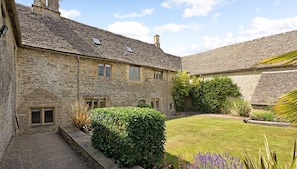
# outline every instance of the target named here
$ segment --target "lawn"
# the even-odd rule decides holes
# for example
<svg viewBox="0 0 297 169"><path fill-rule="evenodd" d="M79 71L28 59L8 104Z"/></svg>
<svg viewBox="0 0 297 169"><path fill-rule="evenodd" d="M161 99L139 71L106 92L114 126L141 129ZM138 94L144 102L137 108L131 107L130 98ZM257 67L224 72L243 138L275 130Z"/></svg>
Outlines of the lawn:
<svg viewBox="0 0 297 169"><path fill-rule="evenodd" d="M240 120L236 120L220 118L208 117L199 115L193 116L168 120L166 122L166 138L167 140L165 148L166 152L166 164L173 164L177 169L177 157L181 156L184 161L193 162L193 156L199 152L225 153L230 153L230 155L237 156L243 159L245 155L244 148L252 159L258 159L259 149L261 147L262 152L265 153L264 144L264 134L267 137L271 150L276 152L278 158L278 162L283 165L291 161L294 141L297 137L297 128L291 128L267 126L262 125L248 124Z"/></svg>

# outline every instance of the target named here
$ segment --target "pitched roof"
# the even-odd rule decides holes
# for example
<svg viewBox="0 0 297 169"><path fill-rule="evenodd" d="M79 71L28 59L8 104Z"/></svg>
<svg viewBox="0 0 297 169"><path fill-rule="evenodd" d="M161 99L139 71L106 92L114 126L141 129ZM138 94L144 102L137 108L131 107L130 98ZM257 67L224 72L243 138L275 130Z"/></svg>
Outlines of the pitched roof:
<svg viewBox="0 0 297 169"><path fill-rule="evenodd" d="M297 84L295 81L297 78L297 70L290 70L286 71L268 72L263 72L261 75L260 79L252 97L251 102L251 104L258 105L270 105L274 102L283 94L293 90L297 90Z"/></svg>
<svg viewBox="0 0 297 169"><path fill-rule="evenodd" d="M182 58L182 62L183 70L189 71L191 75L209 74L229 72L233 72L239 70L254 69L253 65L259 61L264 59L270 57L278 55L292 51L297 49L297 30L288 32L265 37L253 40L235 44L227 46L204 52L188 56ZM256 66L262 68L268 66Z"/></svg>
<svg viewBox="0 0 297 169"><path fill-rule="evenodd" d="M164 53L161 49L152 44L129 38L104 30L73 21L62 17L60 18L56 18L41 14L33 13L31 8L18 4L17 7L22 35L22 44L25 46L47 49L57 51L104 59L128 63L138 65L174 71L181 70L181 58L179 57ZM101 45L95 45L92 38L93 37L100 39ZM133 51L132 53L126 50L126 46L130 46Z"/></svg>

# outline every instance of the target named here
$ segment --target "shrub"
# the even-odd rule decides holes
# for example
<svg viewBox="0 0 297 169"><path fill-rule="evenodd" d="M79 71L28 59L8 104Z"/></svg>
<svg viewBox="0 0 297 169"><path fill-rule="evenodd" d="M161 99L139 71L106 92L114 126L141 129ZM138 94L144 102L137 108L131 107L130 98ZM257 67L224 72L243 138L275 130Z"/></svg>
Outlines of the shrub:
<svg viewBox="0 0 297 169"><path fill-rule="evenodd" d="M248 117L251 110L252 109L250 104L246 101L242 99L238 98L229 98L224 102L222 106L224 110L228 113L232 114L233 115L237 115L244 116Z"/></svg>
<svg viewBox="0 0 297 169"><path fill-rule="evenodd" d="M152 108L150 105L143 103L139 104L138 103L137 107L144 108Z"/></svg>
<svg viewBox="0 0 297 169"><path fill-rule="evenodd" d="M193 110L196 111L208 113L219 113L221 112L221 108L227 97L236 97L240 96L240 94L237 85L232 82L231 78L225 77L216 77L212 79L200 82L200 85L198 85L192 88L191 93L193 104Z"/></svg>
<svg viewBox="0 0 297 169"><path fill-rule="evenodd" d="M274 113L270 111L254 111L250 113L250 119L254 120L267 121L274 121Z"/></svg>
<svg viewBox="0 0 297 169"><path fill-rule="evenodd" d="M259 155L259 160L255 162L256 161L252 161L250 157L246 154L244 161L244 166L245 164L246 169L278 169L284 168L278 165L277 156L277 154L276 153L271 151L267 138L265 136L265 144L266 158L265 158L260 150ZM284 167L286 169L292 169L297 168L297 164L296 145L296 141L295 139L294 145L292 161Z"/></svg>
<svg viewBox="0 0 297 169"><path fill-rule="evenodd" d="M202 152L198 153L194 158L194 160L193 164L190 165L189 164L188 169L221 169L225 168L232 169L243 169L244 164L241 161L239 157L234 157L228 154L229 153L219 154L214 154L209 152L205 153L201 153Z"/></svg>
<svg viewBox="0 0 297 169"><path fill-rule="evenodd" d="M124 166L130 167L135 165L139 165L145 168L152 168L160 163L164 155L165 133L165 116L156 110L155 109L134 107L119 107L115 108L106 108L96 109L92 111L92 125L93 129L92 142L93 146L103 152L107 156L113 158L117 164L122 167Z"/></svg>
<svg viewBox="0 0 297 169"><path fill-rule="evenodd" d="M91 123L90 112L88 111L89 107L84 101L79 101L81 102L75 101L71 106L71 107L69 115L72 121L72 124L80 130L85 132L89 132L91 129Z"/></svg>
<svg viewBox="0 0 297 169"><path fill-rule="evenodd" d="M173 85L171 89L172 97L173 95L175 109L178 111L183 111L185 107L185 97L188 96L191 89L190 82L190 75L185 71L181 72L178 72L178 73L175 78L173 82Z"/></svg>

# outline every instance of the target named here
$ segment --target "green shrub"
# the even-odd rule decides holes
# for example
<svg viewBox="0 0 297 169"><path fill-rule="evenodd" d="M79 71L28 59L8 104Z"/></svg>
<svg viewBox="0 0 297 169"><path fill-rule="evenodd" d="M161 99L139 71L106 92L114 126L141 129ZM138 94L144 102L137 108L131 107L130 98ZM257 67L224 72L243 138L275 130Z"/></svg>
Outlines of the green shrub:
<svg viewBox="0 0 297 169"><path fill-rule="evenodd" d="M141 103L142 104L138 104L137 107L144 108L152 108L149 104Z"/></svg>
<svg viewBox="0 0 297 169"><path fill-rule="evenodd" d="M246 101L242 99L238 98L228 98L230 99L226 99L222 106L226 113L229 113L233 115L237 115L244 116L248 117L251 110L251 105Z"/></svg>
<svg viewBox="0 0 297 169"><path fill-rule="evenodd" d="M254 120L267 121L274 121L274 113L270 111L254 111L250 113L250 119Z"/></svg>
<svg viewBox="0 0 297 169"><path fill-rule="evenodd" d="M156 110L155 109L134 107L119 107L115 108L103 108L92 110L92 125L93 129L92 142L93 146L103 152L107 156L113 158L117 164L122 167L130 167L135 165L139 165L145 168L152 168L160 163L164 155L165 133L165 116Z"/></svg>
<svg viewBox="0 0 297 169"><path fill-rule="evenodd" d="M195 111L207 113L221 113L221 108L227 97L236 97L240 96L240 94L237 85L232 82L231 78L225 77L216 77L212 79L200 82L200 85L195 85L197 86L192 87L191 91L193 110Z"/></svg>

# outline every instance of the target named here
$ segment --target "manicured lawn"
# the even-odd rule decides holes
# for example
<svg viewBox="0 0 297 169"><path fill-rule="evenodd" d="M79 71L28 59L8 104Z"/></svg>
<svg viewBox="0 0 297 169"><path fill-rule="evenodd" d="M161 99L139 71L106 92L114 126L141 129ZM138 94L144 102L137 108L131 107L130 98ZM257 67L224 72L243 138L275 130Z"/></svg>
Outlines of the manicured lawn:
<svg viewBox="0 0 297 169"><path fill-rule="evenodd" d="M193 116L168 120L166 122L166 134L167 140L165 148L166 150L166 160L167 164L174 164L175 168L177 168L177 158L180 154L183 160L190 162L193 162L193 156L199 152L225 153L230 153L230 155L237 156L243 158L245 156L244 149L247 151L248 155L252 158L258 159L259 147L260 147L264 155L265 151L264 146L264 134L267 137L271 150L275 151L277 155L279 163L283 165L291 161L294 141L297 137L297 128L290 128L267 126L243 123L241 120L237 120L218 118L201 116Z"/></svg>

